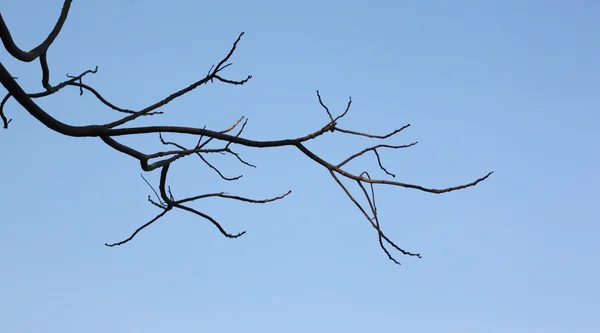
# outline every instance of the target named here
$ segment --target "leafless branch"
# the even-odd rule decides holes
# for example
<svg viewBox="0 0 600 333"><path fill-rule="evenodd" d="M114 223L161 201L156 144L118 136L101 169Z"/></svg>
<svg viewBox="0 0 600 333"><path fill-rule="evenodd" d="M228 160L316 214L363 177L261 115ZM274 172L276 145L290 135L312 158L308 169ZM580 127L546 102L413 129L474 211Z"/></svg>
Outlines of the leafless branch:
<svg viewBox="0 0 600 333"><path fill-rule="evenodd" d="M98 68L86 71L76 76L67 75L68 79L55 85L51 84L47 51L60 32L66 20L72 0L65 0L57 23L45 40L30 51L23 51L16 45L1 15L0 20L0 37L7 52L18 61L30 62L39 58L42 75L42 92L27 94L0 62L0 82L8 92L0 103L0 116L6 129L11 120L4 115L6 103L12 97L32 116L52 131L71 137L91 137L100 139L108 146L139 161L141 169L147 173L160 168L160 179L157 190L142 176L156 197L156 201L149 196L147 201L163 211L138 228L127 238L119 242L105 245L110 247L124 244L132 240L139 232L160 219L173 209L179 209L200 217L210 222L227 238L237 238L246 232L228 233L217 220L207 214L187 205L201 199L218 198L254 203L268 203L282 199L292 192L262 200L233 195L223 192L201 194L177 200L167 183L168 170L175 161L188 155L197 155L203 163L216 172L223 180L232 181L242 176L227 177L204 157L208 154L218 153L233 156L241 163L251 167L257 167L246 161L236 152L231 149L233 145L257 148L292 147L314 162L324 167L377 232L380 246L391 261L400 264L390 251L391 247L403 255L420 257L420 254L407 251L395 244L381 229L375 198L374 184L378 184L412 189L437 194L450 192L474 186L488 178L492 172L474 181L460 185L438 189L409 183L382 179L373 179L366 171L356 175L344 169L346 164L373 150L380 169L389 176L397 177L384 167L378 150L385 149L397 150L414 146L416 142L404 145L378 144L364 149L348 157L338 164L332 164L306 147L309 142L325 135L350 135L379 140L390 139L411 125L406 125L383 135L373 134L342 128L337 125L349 112L352 102L350 97L344 110L336 116L325 103L319 91L317 95L318 103L326 112L328 120L322 127L300 137L266 141L254 140L241 136L248 122L248 118L242 117L231 126L219 132L205 128L163 125L155 126L136 126L132 124L140 117L161 114L160 108L206 84L216 82L232 85L244 85L253 77L249 75L242 79L234 79L223 77L225 70L232 65L231 60L243 35L239 35L225 56L212 66L205 76L183 88L137 111L124 108L110 102L93 87L83 82L85 75L96 73ZM80 93L89 92L104 106L122 115L108 123L83 126L74 126L60 121L41 108L34 99L57 94L68 86L78 88ZM158 134L164 148L146 153L120 142L120 137L135 136L144 134ZM164 140L163 134L172 133L192 136L197 139L195 146L189 148L177 142ZM368 204L363 207L341 180L357 182ZM216 143L217 148L206 148L210 143ZM229 134L237 128L237 133ZM365 186L371 187L369 193Z"/></svg>
<svg viewBox="0 0 600 333"><path fill-rule="evenodd" d="M139 232L147 227L162 217L169 211L168 209L164 209L163 211L151 220L141 226L134 231L131 236L121 241L114 243L108 244L110 243L105 243L106 246L111 247L118 246L126 243L133 239Z"/></svg>
<svg viewBox="0 0 600 333"><path fill-rule="evenodd" d="M28 52L22 50L15 44L11 34L0 12L0 38L5 48L11 56L18 60L25 62L29 62L33 61L42 55L46 53L48 49L60 32L67 18L72 0L65 0L63 6L61 13L54 28L43 42Z"/></svg>

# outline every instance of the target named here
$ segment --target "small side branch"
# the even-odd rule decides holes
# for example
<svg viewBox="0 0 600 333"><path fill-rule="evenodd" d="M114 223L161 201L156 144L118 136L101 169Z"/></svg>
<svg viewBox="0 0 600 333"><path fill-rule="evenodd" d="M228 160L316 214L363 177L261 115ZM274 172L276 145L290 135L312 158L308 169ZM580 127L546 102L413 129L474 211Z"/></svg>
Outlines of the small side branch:
<svg viewBox="0 0 600 333"><path fill-rule="evenodd" d="M126 243L130 241L141 231L155 222L166 214L169 210L170 209L165 209L159 214L154 218L138 228L127 238L119 242L108 244L110 243L105 243L105 247L106 246L110 247L119 246Z"/></svg>

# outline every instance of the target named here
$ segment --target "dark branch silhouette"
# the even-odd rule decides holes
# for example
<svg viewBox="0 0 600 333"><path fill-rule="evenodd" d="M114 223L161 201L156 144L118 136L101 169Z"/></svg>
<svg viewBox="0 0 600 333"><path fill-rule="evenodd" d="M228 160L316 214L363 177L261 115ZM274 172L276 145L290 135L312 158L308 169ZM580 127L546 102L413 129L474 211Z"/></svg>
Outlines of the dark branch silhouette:
<svg viewBox="0 0 600 333"><path fill-rule="evenodd" d="M402 187L437 194L459 190L474 186L488 178L492 172L472 182L442 189L430 188L419 185L383 179L374 179L365 171L357 175L344 170L345 165L371 151L375 154L378 166L387 176L397 177L384 166L378 150L385 149L395 150L414 146L417 142L402 145L378 144L362 150L337 163L331 163L306 148L305 144L328 133L357 136L378 140L390 139L411 125L406 125L381 135L364 133L339 127L338 123L348 114L352 103L350 98L343 113L336 116L330 111L317 90L318 102L328 116L328 122L318 129L301 137L268 141L257 141L241 136L248 120L242 117L227 129L218 131L201 128L174 126L136 126L132 125L137 118L162 114L161 107L205 84L217 82L234 85L242 85L248 82L252 76L241 79L224 78L223 70L232 65L230 61L243 35L239 35L226 55L215 65L210 68L206 76L186 87L140 110L132 110L120 107L110 102L95 89L82 82L86 76L97 73L98 67L75 76L67 75L67 80L52 85L47 57L48 50L59 34L67 18L72 0L65 0L59 19L47 38L38 46L27 52L17 46L0 13L0 37L5 49L13 58L25 62L32 62L39 58L42 74L42 91L35 93L26 93L15 79L0 62L0 82L8 92L0 103L0 115L5 129L12 122L5 114L6 102L12 97L32 116L52 131L71 137L96 137L112 148L139 161L142 170L148 172L160 168L160 179L157 190L142 176L154 193L156 200L148 196L148 202L162 211L152 219L138 228L127 239L107 245L111 247L124 244L130 241L142 230L157 221L175 208L189 212L209 221L227 238L238 238L246 232L230 233L214 218L189 206L193 202L201 199L216 198L254 203L267 203L282 199L292 192L288 191L281 195L261 200L221 192L202 194L190 197L176 199L167 183L167 176L171 164L183 157L195 155L225 181L235 181L243 175L228 177L208 161L208 155L230 155L243 165L255 167L232 149L237 145L261 148L289 146L297 149L310 159L324 167L377 232L379 244L390 260L399 264L386 245L405 255L420 257L420 254L406 251L390 240L382 230L376 208L374 184ZM39 107L34 100L58 93L67 86L79 89L80 95L87 91L97 98L103 105L121 115L110 123L75 126L61 122ZM130 136L155 133L165 149L145 153L117 141L121 137ZM164 135L170 133L198 136L197 145L190 147L165 139ZM368 205L361 204L348 189L341 180L357 182ZM371 187L369 192L365 186ZM236 129L236 134L230 134Z"/></svg>

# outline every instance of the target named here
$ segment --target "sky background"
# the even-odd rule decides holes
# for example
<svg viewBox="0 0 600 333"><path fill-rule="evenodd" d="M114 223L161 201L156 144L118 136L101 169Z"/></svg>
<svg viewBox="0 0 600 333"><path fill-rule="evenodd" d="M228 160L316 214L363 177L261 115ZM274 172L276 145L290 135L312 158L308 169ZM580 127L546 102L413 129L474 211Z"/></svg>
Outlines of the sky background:
<svg viewBox="0 0 600 333"><path fill-rule="evenodd" d="M216 83L204 86L164 108L165 115L142 120L140 124L170 124L223 129L243 115L250 118L244 136L253 139L278 139L303 135L324 126L328 118L316 99L316 88L334 114L341 113L350 95L354 105L340 127L382 133L410 123L411 127L387 142L393 144L420 143L409 150L380 152L385 164L401 181L442 188L471 181L493 170L496 174L474 188L439 196L401 188L377 187L377 201L383 230L404 249L422 253L423 259L399 256L402 266L394 265L379 248L376 233L325 170L293 148L264 149L236 148L256 169L247 168L226 157L209 156L229 177L243 172L244 178L232 184L223 182L196 157L176 162L171 169L169 183L176 197L220 190L261 199L294 190L287 199L264 206L211 199L193 206L217 218L229 232L248 231L240 240L225 239L209 222L187 213L172 212L122 247L107 248L102 244L127 238L133 230L160 212L145 200L151 191L141 178L138 162L105 146L99 139L73 139L48 131L11 99L4 112L13 120L8 130L0 130L1 172L0 210L0 332L347 332L598 332L600 321L600 225L600 150L600 45L600 1L507 0L499 1L159 1L75 1L63 30L48 54L53 83L98 65L100 72L85 79L111 101L132 110L142 108L204 76L228 51L240 31L246 32L224 76L237 80L251 74L255 77L244 87ZM29 50L45 38L59 15L62 0L1 1L0 10L20 48ZM72 87L38 103L59 120L79 125L107 122L120 116ZM307 146L334 163L374 142L330 133ZM28 92L41 92L39 64L15 62L2 48L0 59ZM378 178L385 177L372 154L349 166L350 171L370 170ZM148 153L160 146L155 134L125 141ZM156 185L159 171L145 175ZM347 182L357 196L359 187Z"/></svg>

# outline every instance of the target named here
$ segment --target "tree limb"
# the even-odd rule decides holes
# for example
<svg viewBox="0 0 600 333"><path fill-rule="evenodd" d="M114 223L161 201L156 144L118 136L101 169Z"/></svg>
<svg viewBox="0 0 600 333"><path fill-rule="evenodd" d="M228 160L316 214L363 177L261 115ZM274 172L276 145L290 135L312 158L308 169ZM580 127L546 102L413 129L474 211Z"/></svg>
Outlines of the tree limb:
<svg viewBox="0 0 600 333"><path fill-rule="evenodd" d="M350 98L345 108L339 115L334 116L317 90L318 103L325 111L328 121L321 127L301 137L262 141L242 137L248 118L242 117L225 130L217 131L203 128L165 125L151 126L134 126L135 120L144 116L163 114L159 109L205 84L217 82L234 85L244 85L251 79L250 75L240 80L225 78L223 74L225 69L232 65L230 61L243 35L239 35L226 55L210 68L206 76L144 108L136 111L121 107L109 101L94 88L82 82L85 75L96 73L98 68L86 71L77 76L68 76L67 80L55 85L50 84L50 69L47 59L47 51L63 27L72 1L65 0L61 14L55 26L44 42L27 52L17 47L0 14L0 38L9 54L20 61L29 62L40 58L43 91L36 93L26 93L4 66L0 62L0 82L8 92L0 103L0 116L6 129L11 120L4 114L6 102L12 97L32 116L49 129L63 135L73 137L96 137L110 147L137 160L142 170L148 173L156 169L161 169L158 191L142 176L157 198L156 202L148 195L148 202L163 211L138 228L127 238L119 242L104 245L111 247L124 244L132 240L139 232L165 216L171 210L178 209L188 212L209 221L227 238L238 238L246 232L228 233L216 219L188 205L198 200L213 198L219 198L254 203L268 203L282 199L290 194L291 190L282 195L260 200L229 194L224 192L208 193L177 199L167 184L167 176L170 166L181 158L195 154L222 179L228 181L238 180L241 176L227 177L206 159L206 155L217 153L234 156L241 164L256 168L232 149L234 145L258 148L291 147L326 169L335 181L377 232L380 246L391 261L400 264L386 246L390 246L401 254L420 258L420 254L407 251L397 245L382 231L376 208L374 184L407 188L435 194L446 193L474 186L488 178L492 172L471 182L446 188L436 188L386 179L373 179L366 170L358 175L345 170L344 166L370 151L374 152L379 168L388 176L397 177L383 166L378 149L396 150L414 146L416 142L402 145L380 144L370 146L348 157L338 164L329 162L306 147L308 142L325 135L353 135L367 139L384 140L393 137L411 125L406 125L384 134L373 134L342 128L337 125L348 113L353 102ZM59 93L68 86L78 88L80 93L89 92L104 106L125 115L108 123L74 126L60 121L41 108L34 100ZM165 149L145 153L116 140L120 137L134 136L144 134L157 134ZM173 141L167 141L163 137L167 132L198 137L196 145L190 148ZM341 178L357 182L368 204L367 209L360 204L342 182ZM222 144L215 148L206 148L211 143ZM237 133L229 134L237 127ZM370 186L370 194L364 186Z"/></svg>

